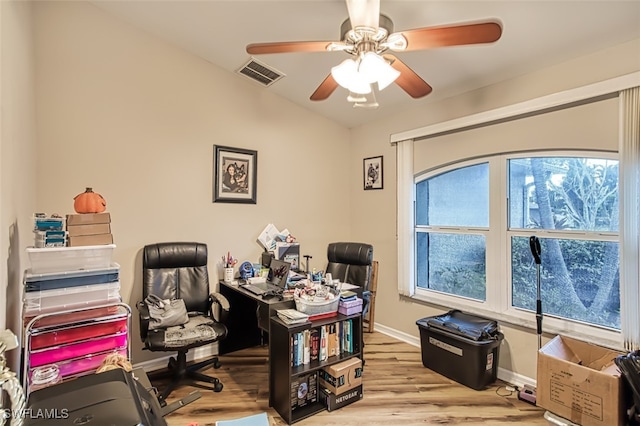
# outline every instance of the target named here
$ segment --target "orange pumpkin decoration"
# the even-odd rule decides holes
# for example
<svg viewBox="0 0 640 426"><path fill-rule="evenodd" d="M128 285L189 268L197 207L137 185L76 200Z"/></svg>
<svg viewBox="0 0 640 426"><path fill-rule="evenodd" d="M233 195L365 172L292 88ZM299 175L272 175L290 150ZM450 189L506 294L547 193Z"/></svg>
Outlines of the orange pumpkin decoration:
<svg viewBox="0 0 640 426"><path fill-rule="evenodd" d="M85 192L78 194L74 199L74 208L76 212L81 214L86 213L103 213L106 209L106 200L99 194L95 192L89 187L87 187Z"/></svg>

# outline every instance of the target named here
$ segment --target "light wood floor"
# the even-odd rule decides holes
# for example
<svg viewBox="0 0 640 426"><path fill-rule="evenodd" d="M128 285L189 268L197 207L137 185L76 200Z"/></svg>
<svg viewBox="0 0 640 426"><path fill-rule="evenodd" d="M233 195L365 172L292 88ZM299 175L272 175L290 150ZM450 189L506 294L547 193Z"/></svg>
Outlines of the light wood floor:
<svg viewBox="0 0 640 426"><path fill-rule="evenodd" d="M408 425L442 424L465 425L503 425L509 423L528 425L549 425L543 416L544 410L518 400L515 394L503 397L509 393L500 382L482 391L475 391L433 372L422 365L420 349L380 333L365 333L364 399L336 411L319 413L295 424L302 426ZM209 369L202 372L219 377L225 388L219 393L202 390L203 397L196 401L179 409L165 418L170 426L185 426L192 422L197 422L198 426L213 426L217 420L227 420L264 412L269 416L271 426L278 426L286 424L273 408L268 407L268 371L266 347L240 351L220 358L222 366L219 370ZM186 395L195 389L185 385L169 396L169 402Z"/></svg>

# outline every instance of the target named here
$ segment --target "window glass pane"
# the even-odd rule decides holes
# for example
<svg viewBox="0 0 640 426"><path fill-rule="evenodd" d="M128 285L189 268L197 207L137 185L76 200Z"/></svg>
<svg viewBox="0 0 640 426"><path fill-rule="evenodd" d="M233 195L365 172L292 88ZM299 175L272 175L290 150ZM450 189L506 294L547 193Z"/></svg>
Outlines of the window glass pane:
<svg viewBox="0 0 640 426"><path fill-rule="evenodd" d="M419 287L484 301L486 297L486 271L485 248L485 237L481 235L430 233L418 232L416 238L417 282Z"/></svg>
<svg viewBox="0 0 640 426"><path fill-rule="evenodd" d="M541 302L544 313L616 329L620 329L620 316L618 243L599 241L588 241L565 239L541 239L541 263L540 267L541 287ZM528 237L512 237L512 306L536 311L537 289L537 266L531 253Z"/></svg>
<svg viewBox="0 0 640 426"><path fill-rule="evenodd" d="M590 158L541 157L509 160L509 208L510 228L515 229L529 228L544 229L618 232L618 161Z"/></svg>
<svg viewBox="0 0 640 426"><path fill-rule="evenodd" d="M483 163L450 171L424 180L416 184L416 225L479 227L489 227L489 167L487 163Z"/></svg>

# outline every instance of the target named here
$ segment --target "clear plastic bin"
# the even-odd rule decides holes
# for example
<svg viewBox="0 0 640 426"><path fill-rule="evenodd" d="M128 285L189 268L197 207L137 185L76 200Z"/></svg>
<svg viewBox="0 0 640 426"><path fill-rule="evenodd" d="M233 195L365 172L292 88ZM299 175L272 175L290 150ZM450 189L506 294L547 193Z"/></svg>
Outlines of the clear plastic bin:
<svg viewBox="0 0 640 426"><path fill-rule="evenodd" d="M29 269L25 271L24 278L24 287L26 292L48 290L85 285L101 284L119 281L119 271L120 267L116 262L107 268L104 268L68 271L60 272L35 274Z"/></svg>
<svg viewBox="0 0 640 426"><path fill-rule="evenodd" d="M26 249L31 265L31 273L41 273L60 272L72 270L81 270L101 268L108 268L112 263L113 252L115 248L115 244L104 245L69 247L31 248Z"/></svg>
<svg viewBox="0 0 640 426"><path fill-rule="evenodd" d="M114 283L98 284L57 289L24 293L24 315L28 317L46 313L108 304L120 302L120 281Z"/></svg>

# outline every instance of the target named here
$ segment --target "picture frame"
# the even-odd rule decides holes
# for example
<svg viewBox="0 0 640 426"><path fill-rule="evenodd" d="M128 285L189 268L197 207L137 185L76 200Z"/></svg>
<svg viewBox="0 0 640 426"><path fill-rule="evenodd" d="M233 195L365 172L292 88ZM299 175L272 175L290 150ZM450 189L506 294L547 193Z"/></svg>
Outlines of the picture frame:
<svg viewBox="0 0 640 426"><path fill-rule="evenodd" d="M383 156L376 156L374 157L364 158L363 163L363 174L364 190L372 190L383 189Z"/></svg>
<svg viewBox="0 0 640 426"><path fill-rule="evenodd" d="M214 145L213 174L213 202L230 203L236 203L257 204L257 151L218 145Z"/></svg>

